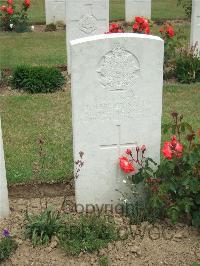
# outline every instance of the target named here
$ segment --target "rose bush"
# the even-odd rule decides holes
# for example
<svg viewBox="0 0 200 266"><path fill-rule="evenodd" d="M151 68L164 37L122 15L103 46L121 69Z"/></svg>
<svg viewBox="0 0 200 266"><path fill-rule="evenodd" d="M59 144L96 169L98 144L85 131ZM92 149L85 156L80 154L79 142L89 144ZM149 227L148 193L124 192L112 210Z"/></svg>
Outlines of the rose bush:
<svg viewBox="0 0 200 266"><path fill-rule="evenodd" d="M115 33L123 33L124 31L121 26L117 23L113 23L111 24L110 24L109 28L109 32L106 32L106 34Z"/></svg>
<svg viewBox="0 0 200 266"><path fill-rule="evenodd" d="M149 20L143 17L136 16L135 19L134 23L132 28L134 33L139 33L150 34L150 24Z"/></svg>
<svg viewBox="0 0 200 266"><path fill-rule="evenodd" d="M18 32L23 32L28 31L28 17L27 10L29 9L30 5L30 0L24 0L22 4L22 6L20 10L17 10L14 0L7 0L7 5L2 5L0 8L0 28L4 31L10 31L14 30Z"/></svg>
<svg viewBox="0 0 200 266"><path fill-rule="evenodd" d="M164 125L163 130L164 133L171 132L173 136L170 141L166 141L161 149L163 157L159 166L150 158L145 158L144 153L146 151L140 148L136 148L136 159L134 159L132 153L128 153L126 154L132 158L127 161L132 164L132 168L137 169L133 172L131 172L129 178L131 178L132 184L136 185L142 182L146 189L148 200L148 208L151 212L158 213L159 217L169 217L174 224L179 221L183 221L193 225L196 227L200 227L200 129L197 133L188 123L183 122L183 116L180 116L176 113L172 113L173 123ZM127 174L129 172L120 164L121 169Z"/></svg>

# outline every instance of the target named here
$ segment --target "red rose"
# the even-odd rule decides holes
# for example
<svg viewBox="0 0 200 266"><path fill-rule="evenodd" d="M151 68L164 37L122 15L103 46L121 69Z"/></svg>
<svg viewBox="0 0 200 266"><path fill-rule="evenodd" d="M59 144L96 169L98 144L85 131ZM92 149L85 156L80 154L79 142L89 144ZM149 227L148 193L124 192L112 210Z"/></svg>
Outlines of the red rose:
<svg viewBox="0 0 200 266"><path fill-rule="evenodd" d="M147 19L143 19L142 28L144 29L150 26L149 25L149 24Z"/></svg>
<svg viewBox="0 0 200 266"><path fill-rule="evenodd" d="M137 31L139 27L139 26L136 22L133 26L133 31Z"/></svg>
<svg viewBox="0 0 200 266"><path fill-rule="evenodd" d="M182 156L183 149L183 145L177 141L176 136L173 136L171 140L171 142L165 142L164 144L164 148L163 146L162 151L164 155L167 159L171 160L174 154L177 158L181 158Z"/></svg>
<svg viewBox="0 0 200 266"><path fill-rule="evenodd" d="M119 164L121 169L126 173L130 173L135 171L135 169L132 163L130 162L129 162L128 158L124 157L120 157L119 160Z"/></svg>
<svg viewBox="0 0 200 266"><path fill-rule="evenodd" d="M144 21L145 20L141 17L137 17L139 16L135 17L135 21L138 23L142 24Z"/></svg>
<svg viewBox="0 0 200 266"><path fill-rule="evenodd" d="M9 5L13 5L13 0L7 0L7 2Z"/></svg>
<svg viewBox="0 0 200 266"><path fill-rule="evenodd" d="M127 149L126 152L127 155L131 155L132 153L131 149Z"/></svg>
<svg viewBox="0 0 200 266"><path fill-rule="evenodd" d="M165 142L164 144L164 148L163 146L162 151L165 157L169 160L173 159L172 158L172 151L170 145L171 147L171 142Z"/></svg>
<svg viewBox="0 0 200 266"><path fill-rule="evenodd" d="M182 153L183 149L183 145L178 142L176 136L172 136L171 143L171 144L173 148L176 152Z"/></svg>
<svg viewBox="0 0 200 266"><path fill-rule="evenodd" d="M115 23L112 23L109 27L109 32L106 32L106 34L111 33L123 33L123 29L121 29L119 24Z"/></svg>
<svg viewBox="0 0 200 266"><path fill-rule="evenodd" d="M28 9L30 6L30 0L24 0L24 4Z"/></svg>
<svg viewBox="0 0 200 266"><path fill-rule="evenodd" d="M160 34L161 33L162 34L164 30L162 27L159 29Z"/></svg>
<svg viewBox="0 0 200 266"><path fill-rule="evenodd" d="M167 35L168 33L169 37L173 37L174 35L174 30L172 26L168 26L167 31Z"/></svg>
<svg viewBox="0 0 200 266"><path fill-rule="evenodd" d="M7 7L4 5L0 7L0 10L3 11L7 11Z"/></svg>
<svg viewBox="0 0 200 266"><path fill-rule="evenodd" d="M14 11L12 7L8 7L7 9L7 13L11 15L15 12Z"/></svg>
<svg viewBox="0 0 200 266"><path fill-rule="evenodd" d="M143 144L140 149L142 152L145 152L146 148L145 144L144 146Z"/></svg>
<svg viewBox="0 0 200 266"><path fill-rule="evenodd" d="M145 28L145 34L149 34L150 33L150 29L149 26Z"/></svg>
<svg viewBox="0 0 200 266"><path fill-rule="evenodd" d="M199 129L197 135L198 133L199 138L200 136L200 129Z"/></svg>
<svg viewBox="0 0 200 266"><path fill-rule="evenodd" d="M111 32L116 32L114 31L118 30L118 24L114 24L114 23L110 25L109 30Z"/></svg>
<svg viewBox="0 0 200 266"><path fill-rule="evenodd" d="M141 17L135 17L135 23L133 25L133 32L143 33L148 34L150 33L150 28L148 19Z"/></svg>

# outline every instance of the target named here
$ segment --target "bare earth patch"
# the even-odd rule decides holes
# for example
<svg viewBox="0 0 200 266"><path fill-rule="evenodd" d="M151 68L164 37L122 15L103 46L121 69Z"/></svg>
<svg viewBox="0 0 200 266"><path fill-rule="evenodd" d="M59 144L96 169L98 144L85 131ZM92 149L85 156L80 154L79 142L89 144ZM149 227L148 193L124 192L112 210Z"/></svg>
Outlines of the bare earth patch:
<svg viewBox="0 0 200 266"><path fill-rule="evenodd" d="M56 238L47 246L41 246L34 248L29 240L25 240L23 232L24 224L24 213L27 208L29 212L38 213L45 207L46 203L60 209L63 201L63 197L37 198L18 198L10 197L10 203L11 213L9 218L0 221L0 232L6 227L18 242L19 246L15 254L13 254L9 260L2 265L8 266L15 265L27 265L48 266L53 265L57 266L68 265L99 265L99 258L102 256L107 256L109 260L109 265L131 265L135 266L150 265L182 265L190 265L200 262L200 232L195 229L182 224L172 226L168 223L159 223L153 226L145 222L141 226L131 225L132 233L126 240L122 240L109 244L108 247L92 254L86 254L82 253L76 257L68 256L59 248L59 244ZM115 219L120 229L120 234L123 239L127 231L127 220L119 215L115 214ZM68 196L66 200L64 211L73 212L74 202L74 196Z"/></svg>

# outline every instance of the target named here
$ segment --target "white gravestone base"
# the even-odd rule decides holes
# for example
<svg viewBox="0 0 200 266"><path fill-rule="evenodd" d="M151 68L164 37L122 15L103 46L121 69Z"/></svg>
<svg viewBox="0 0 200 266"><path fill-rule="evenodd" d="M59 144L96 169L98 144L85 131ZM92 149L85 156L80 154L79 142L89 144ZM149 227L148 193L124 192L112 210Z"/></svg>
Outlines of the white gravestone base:
<svg viewBox="0 0 200 266"><path fill-rule="evenodd" d="M1 119L0 122L0 219L3 218L7 217L9 214L9 210L8 193L7 186L6 173L4 156L3 143L1 127Z"/></svg>
<svg viewBox="0 0 200 266"><path fill-rule="evenodd" d="M79 154L80 151L84 152L83 160L84 164L75 182L76 199L76 203L85 206L89 204L101 206L104 204L117 204L121 195L117 190L123 191L122 182L124 178L124 174L119 168L119 158L127 148L135 149L136 146L140 146L144 144L147 146L147 154L159 163L160 157L161 125L162 101L163 71L163 62L164 46L163 41L158 37L139 34L127 33L121 34L108 34L94 36L71 41L72 57L72 101L73 123L73 137L74 159L75 162L80 159Z"/></svg>
<svg viewBox="0 0 200 266"><path fill-rule="evenodd" d="M200 51L200 0L193 0L192 3L192 13L191 30L191 47L195 46L196 44L196 48Z"/></svg>
<svg viewBox="0 0 200 266"><path fill-rule="evenodd" d="M54 23L54 24L58 22L63 22L65 25L66 17L66 1L68 0L45 0L45 8L46 20L46 24Z"/></svg>
<svg viewBox="0 0 200 266"><path fill-rule="evenodd" d="M126 22L132 22L136 16L140 16L151 19L151 0L125 0L125 16Z"/></svg>
<svg viewBox="0 0 200 266"><path fill-rule="evenodd" d="M68 73L70 74L71 70L70 69L70 41L76 39L98 34L103 34L108 31L109 27L109 0L68 0L66 4L66 27L67 59Z"/></svg>

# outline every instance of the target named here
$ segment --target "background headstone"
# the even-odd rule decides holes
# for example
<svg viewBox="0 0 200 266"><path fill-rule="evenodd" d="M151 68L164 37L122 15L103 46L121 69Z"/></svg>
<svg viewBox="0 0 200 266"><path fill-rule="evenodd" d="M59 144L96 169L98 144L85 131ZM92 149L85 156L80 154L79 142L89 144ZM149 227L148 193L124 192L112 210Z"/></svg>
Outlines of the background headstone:
<svg viewBox="0 0 200 266"><path fill-rule="evenodd" d="M1 118L0 120L0 218L3 218L8 216L9 214L9 210L8 193L7 186L6 173L4 156L3 143L2 133L1 126Z"/></svg>
<svg viewBox="0 0 200 266"><path fill-rule="evenodd" d="M70 73L70 41L76 39L84 37L98 34L102 34L108 31L109 27L109 0L67 0L66 7L66 27L67 49L67 57L68 73Z"/></svg>
<svg viewBox="0 0 200 266"><path fill-rule="evenodd" d="M192 3L192 13L191 30L191 46L193 46L197 44L197 48L200 52L200 0L193 0Z"/></svg>
<svg viewBox="0 0 200 266"><path fill-rule="evenodd" d="M62 22L65 23L66 17L66 0L45 0L45 8L46 20L46 24L54 23L58 22Z"/></svg>
<svg viewBox="0 0 200 266"><path fill-rule="evenodd" d="M80 160L79 152L84 152L83 158L84 164L77 176L76 181L76 200L78 204L107 204L116 203L121 196L115 189L122 190L122 180L124 175L119 168L119 164L118 159L127 148L132 148L145 144L149 155L159 163L160 155L161 125L162 101L163 71L163 62L164 46L163 41L158 37L139 34L125 33L120 34L108 34L94 36L72 41L71 43L72 55L72 94L73 128L74 161Z"/></svg>
<svg viewBox="0 0 200 266"><path fill-rule="evenodd" d="M126 22L131 22L134 20L135 16L140 16L145 17L150 19L151 17L151 0L125 0L125 18Z"/></svg>

